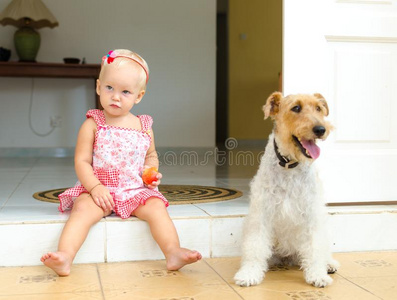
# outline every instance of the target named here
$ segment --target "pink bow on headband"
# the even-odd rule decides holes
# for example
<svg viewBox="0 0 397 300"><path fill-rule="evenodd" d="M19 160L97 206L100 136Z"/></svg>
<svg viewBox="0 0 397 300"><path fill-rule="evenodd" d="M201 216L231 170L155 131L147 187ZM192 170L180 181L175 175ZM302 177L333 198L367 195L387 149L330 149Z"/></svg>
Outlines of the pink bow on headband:
<svg viewBox="0 0 397 300"><path fill-rule="evenodd" d="M105 56L103 58L104 62L106 60L108 64L112 63L117 56L117 53L116 52L111 50L112 51L108 51L110 52Z"/></svg>

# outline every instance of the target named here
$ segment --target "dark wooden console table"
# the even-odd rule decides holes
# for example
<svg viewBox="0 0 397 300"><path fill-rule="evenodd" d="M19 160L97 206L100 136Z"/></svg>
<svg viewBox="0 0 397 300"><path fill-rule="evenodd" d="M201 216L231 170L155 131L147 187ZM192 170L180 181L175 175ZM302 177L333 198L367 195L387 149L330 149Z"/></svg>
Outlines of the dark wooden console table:
<svg viewBox="0 0 397 300"><path fill-rule="evenodd" d="M99 74L100 68L100 64L75 64L53 63L47 63L7 62L0 62L0 77L31 77L54 78L92 78L96 87L96 80ZM100 109L99 97L95 94L96 107Z"/></svg>

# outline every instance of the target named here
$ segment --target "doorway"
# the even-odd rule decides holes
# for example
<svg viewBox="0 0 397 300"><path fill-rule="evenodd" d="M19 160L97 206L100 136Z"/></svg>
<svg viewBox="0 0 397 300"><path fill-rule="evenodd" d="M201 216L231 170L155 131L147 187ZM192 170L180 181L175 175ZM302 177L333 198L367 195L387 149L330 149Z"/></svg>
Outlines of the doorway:
<svg viewBox="0 0 397 300"><path fill-rule="evenodd" d="M218 10L217 17L216 50L217 48L216 57L216 143L218 146L222 146L228 137L228 21L227 10Z"/></svg>

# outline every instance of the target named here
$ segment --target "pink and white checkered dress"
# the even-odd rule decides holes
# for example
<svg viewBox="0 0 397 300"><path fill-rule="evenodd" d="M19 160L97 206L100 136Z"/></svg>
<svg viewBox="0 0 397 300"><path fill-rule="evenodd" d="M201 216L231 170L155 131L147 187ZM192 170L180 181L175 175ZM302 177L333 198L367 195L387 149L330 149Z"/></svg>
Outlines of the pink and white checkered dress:
<svg viewBox="0 0 397 300"><path fill-rule="evenodd" d="M147 115L138 116L141 122L142 130L129 129L106 125L106 120L103 111L95 109L87 111L86 117L93 117L97 125L97 130L94 143L93 166L94 173L101 183L109 189L115 203L114 212L122 218L128 218L135 209L140 205L144 205L147 199L151 197L156 197L162 199L167 207L169 204L165 197L156 189L150 189L145 186L140 175L143 169L147 151L151 143L151 137L150 133L153 121L151 117ZM59 210L62 212L72 208L75 199L83 193L89 193L78 180L75 186L67 190L58 196L60 203Z"/></svg>

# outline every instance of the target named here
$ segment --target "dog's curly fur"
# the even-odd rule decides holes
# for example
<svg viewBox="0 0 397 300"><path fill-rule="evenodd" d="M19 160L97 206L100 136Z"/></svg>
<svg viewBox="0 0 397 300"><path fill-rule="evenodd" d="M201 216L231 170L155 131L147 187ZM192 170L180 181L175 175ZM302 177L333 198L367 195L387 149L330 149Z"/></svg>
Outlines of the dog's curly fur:
<svg viewBox="0 0 397 300"><path fill-rule="evenodd" d="M332 258L326 236L325 220L326 214L322 198L321 185L313 161L319 156L319 149L315 144L317 139L326 139L333 126L325 118L328 114L328 107L324 97L319 94L310 95L302 94L288 96L284 98L281 93L275 92L268 98L264 107L265 119L270 116L274 121L274 129L269 139L257 173L250 185L250 209L245 224L241 266L234 278L237 285L244 286L256 285L261 283L270 266L282 263L295 264L300 265L303 270L306 282L317 287L324 287L332 283L332 278L326 273L334 273L340 264ZM293 163L299 163L295 168L281 167L275 150L274 140L277 144L279 154Z"/></svg>

